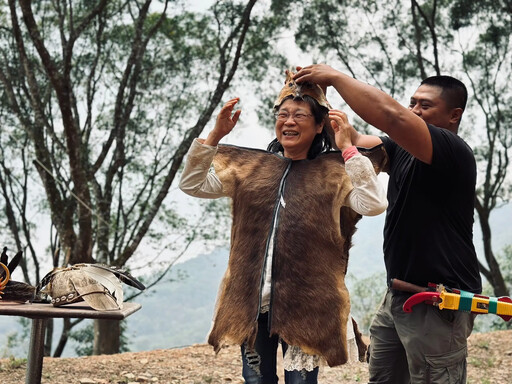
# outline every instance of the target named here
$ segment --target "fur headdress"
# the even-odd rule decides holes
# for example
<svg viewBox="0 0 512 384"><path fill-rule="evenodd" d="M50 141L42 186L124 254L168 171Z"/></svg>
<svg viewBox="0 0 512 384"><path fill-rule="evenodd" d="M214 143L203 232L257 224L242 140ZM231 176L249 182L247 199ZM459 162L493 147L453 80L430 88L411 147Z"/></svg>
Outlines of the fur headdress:
<svg viewBox="0 0 512 384"><path fill-rule="evenodd" d="M307 95L313 98L322 106L326 108L331 109L331 107L327 100L324 92L321 87L317 84L310 82L304 82L297 84L293 79L295 72L287 69L286 76L285 85L280 92L278 97L274 103L274 108L277 108L283 101L287 97L291 95L295 97L301 97Z"/></svg>

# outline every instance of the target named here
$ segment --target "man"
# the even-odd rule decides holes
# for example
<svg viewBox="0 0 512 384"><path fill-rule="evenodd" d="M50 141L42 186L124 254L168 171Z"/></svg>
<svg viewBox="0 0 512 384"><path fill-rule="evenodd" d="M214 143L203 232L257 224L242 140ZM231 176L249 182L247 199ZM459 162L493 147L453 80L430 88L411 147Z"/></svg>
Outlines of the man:
<svg viewBox="0 0 512 384"><path fill-rule="evenodd" d="M402 106L386 93L322 64L301 68L295 77L296 82L312 81L324 87L332 85L351 108L364 120L387 134L383 137L358 134L354 129L352 142L359 147L371 147L383 143L389 159L388 206L384 231L384 255L388 281L395 278L422 286L432 282L475 293L482 292L477 259L472 240L472 233L476 176L476 163L472 151L457 133L467 99L467 92L463 83L449 76L435 76L424 80L411 98L408 109ZM369 361L370 383L466 383L467 338L472 331L474 315L464 312L443 310L427 305L415 305L412 315L402 311L402 306L409 294L388 289L383 302L371 325L370 357Z"/></svg>

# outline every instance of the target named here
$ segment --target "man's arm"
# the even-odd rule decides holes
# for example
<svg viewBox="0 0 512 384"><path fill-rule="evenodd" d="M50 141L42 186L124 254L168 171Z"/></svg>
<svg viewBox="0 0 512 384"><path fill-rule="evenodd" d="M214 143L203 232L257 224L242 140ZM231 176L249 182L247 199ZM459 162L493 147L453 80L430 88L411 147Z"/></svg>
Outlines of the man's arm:
<svg viewBox="0 0 512 384"><path fill-rule="evenodd" d="M318 64L301 68L294 78L298 83L305 81L316 83L323 87L332 85L355 113L368 123L388 134L395 142L421 161L430 164L432 160L432 140L426 123L418 116L382 91L342 73L325 64ZM380 139L374 136L361 135L353 141L355 145L366 147L380 143Z"/></svg>
<svg viewBox="0 0 512 384"><path fill-rule="evenodd" d="M342 150L351 145L354 145L358 147L368 148L372 148L382 143L382 141L378 136L370 135L365 135L358 133L348 121L347 115L343 112L332 108L329 112L329 117L331 121L331 125L335 133L337 147ZM346 142L344 145L342 138L346 136ZM340 133L343 132L343 135Z"/></svg>
<svg viewBox="0 0 512 384"><path fill-rule="evenodd" d="M355 146L365 148L372 148L382 143L382 141L380 137L373 135L367 135L361 134L354 130L356 136L352 139L353 142Z"/></svg>

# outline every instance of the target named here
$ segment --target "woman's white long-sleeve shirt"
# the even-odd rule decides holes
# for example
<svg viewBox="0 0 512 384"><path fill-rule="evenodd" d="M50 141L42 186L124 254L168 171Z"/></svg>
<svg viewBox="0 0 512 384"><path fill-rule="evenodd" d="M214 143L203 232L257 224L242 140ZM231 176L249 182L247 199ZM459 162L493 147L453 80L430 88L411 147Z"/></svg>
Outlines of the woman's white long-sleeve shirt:
<svg viewBox="0 0 512 384"><path fill-rule="evenodd" d="M380 214L387 208L387 202L385 189L378 180L372 164L367 157L357 154L345 162L345 170L351 181L353 188L346 198L345 205L362 215L373 216ZM227 196L223 191L222 183L211 166L218 147L201 144L196 138L190 147L184 169L179 186L182 191L192 196L202 198L217 198ZM284 363L286 370L301 369L313 370L320 363L317 357L301 353L300 349L291 346L288 350ZM272 244L268 248L267 262L265 268L264 284L262 290L261 309L262 313L267 310L270 300L272 260ZM351 319L349 318L348 330L349 348L351 355L351 360L358 360L355 338L352 327ZM271 236L270 243L274 242Z"/></svg>
<svg viewBox="0 0 512 384"><path fill-rule="evenodd" d="M386 191L378 180L371 162L367 157L357 154L345 162L345 170L349 177L353 185L354 189L348 194L345 205L351 208L358 213L364 216L374 216L383 212L387 207ZM192 196L202 198L217 198L226 196L223 192L222 184L212 168L210 167L218 147L201 144L196 138L190 147L184 169L179 186L182 191Z"/></svg>

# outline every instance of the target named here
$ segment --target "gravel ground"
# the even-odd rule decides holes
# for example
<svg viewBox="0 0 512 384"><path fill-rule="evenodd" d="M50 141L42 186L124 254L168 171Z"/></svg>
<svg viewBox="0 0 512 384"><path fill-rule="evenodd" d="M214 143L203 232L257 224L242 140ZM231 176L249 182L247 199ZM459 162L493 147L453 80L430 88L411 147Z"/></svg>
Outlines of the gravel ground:
<svg viewBox="0 0 512 384"><path fill-rule="evenodd" d="M42 377L42 384L125 384L132 383L185 384L216 383L221 384L242 383L239 347L224 348L216 357L210 345L194 345L184 348L75 358L44 358ZM469 338L468 376L468 384L507 384L512 382L512 331L500 331L473 335ZM366 363L355 363L335 368L323 368L319 377L319 383L326 384L366 383L368 379ZM25 382L26 360L0 359L0 384L19 384ZM281 377L280 382L284 382Z"/></svg>

